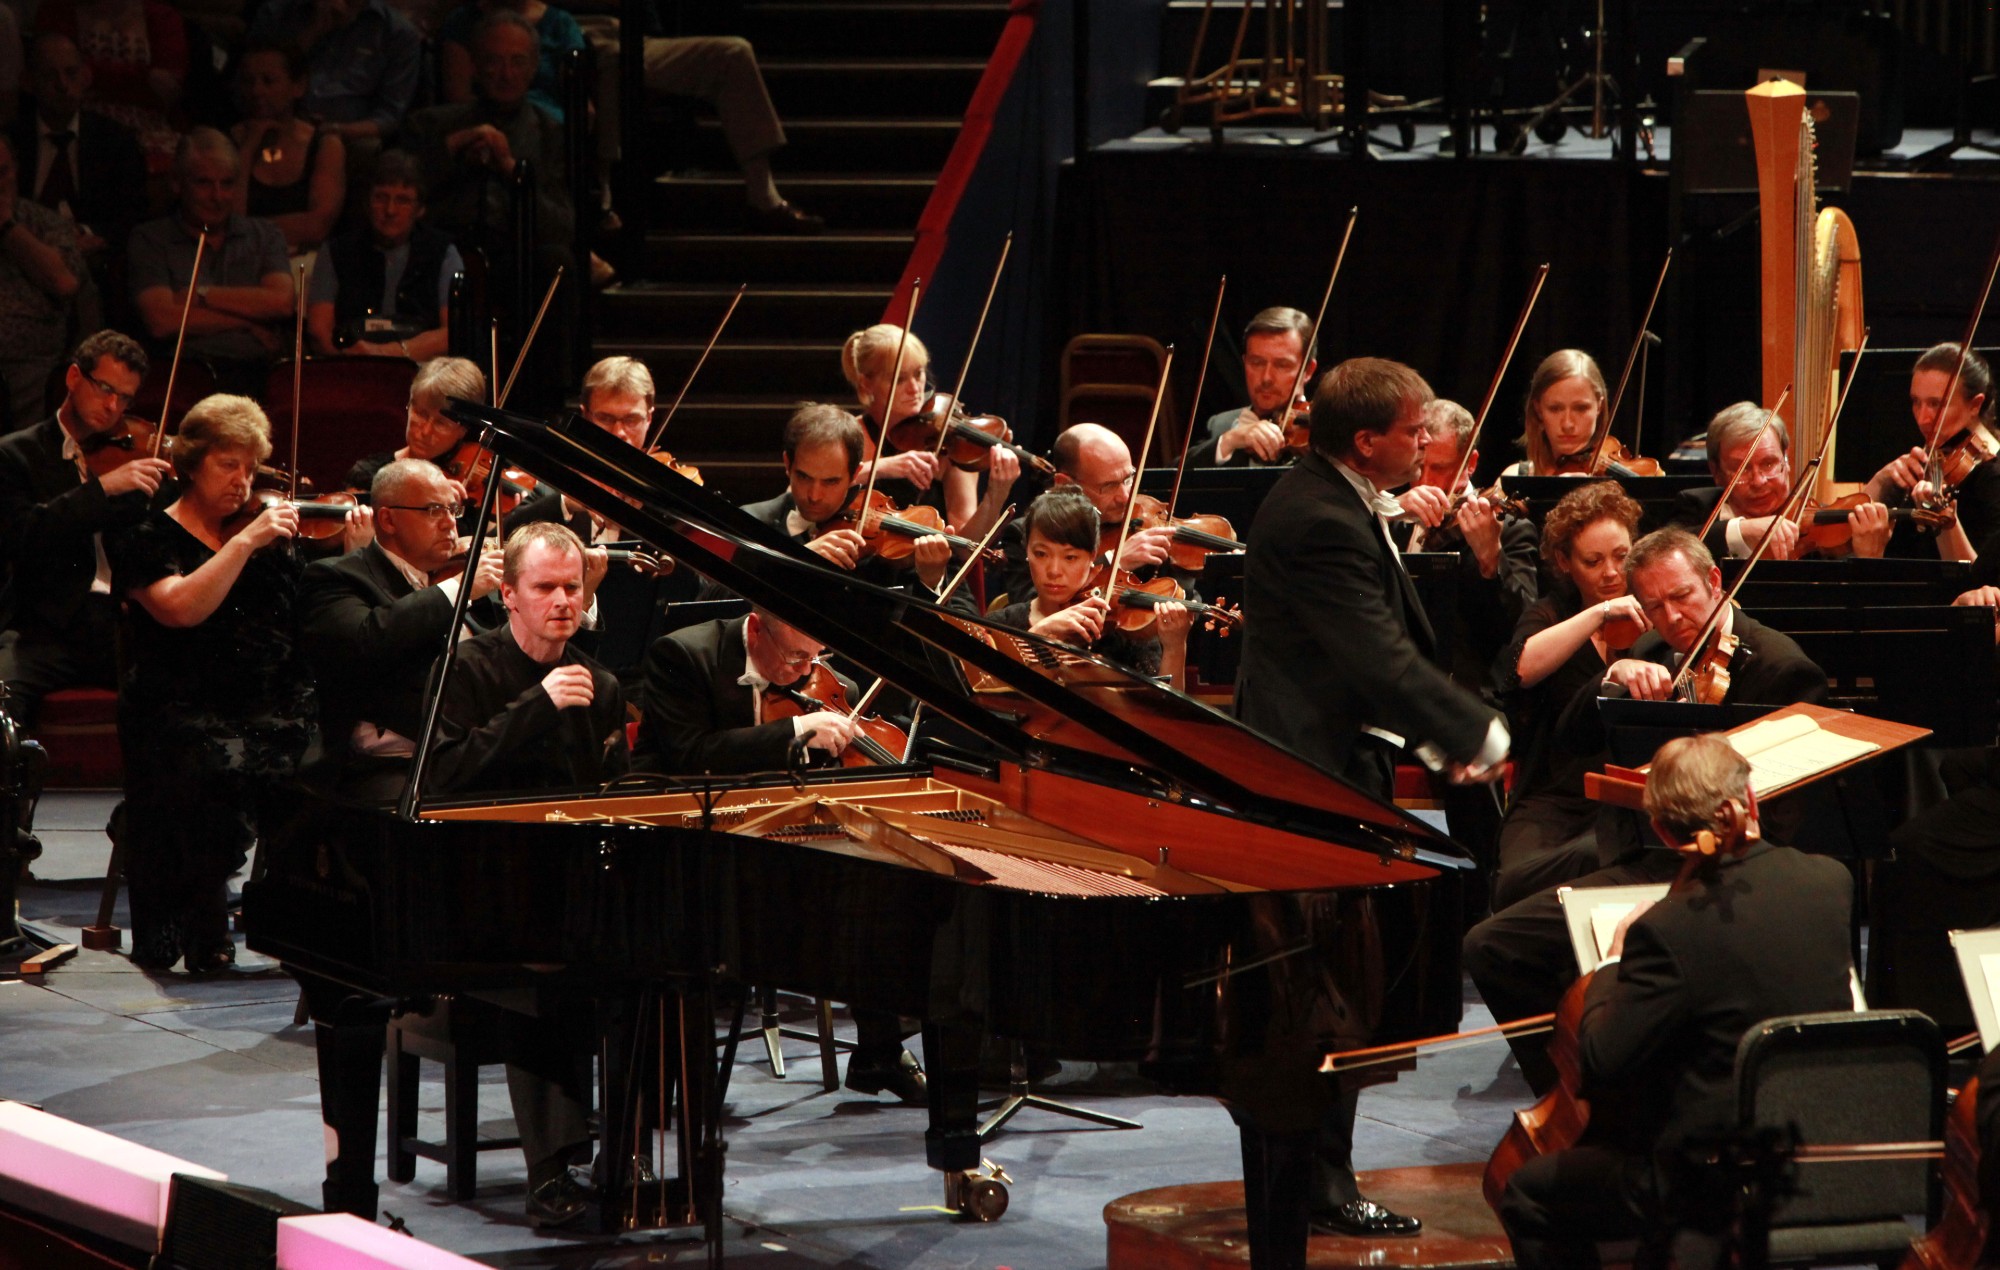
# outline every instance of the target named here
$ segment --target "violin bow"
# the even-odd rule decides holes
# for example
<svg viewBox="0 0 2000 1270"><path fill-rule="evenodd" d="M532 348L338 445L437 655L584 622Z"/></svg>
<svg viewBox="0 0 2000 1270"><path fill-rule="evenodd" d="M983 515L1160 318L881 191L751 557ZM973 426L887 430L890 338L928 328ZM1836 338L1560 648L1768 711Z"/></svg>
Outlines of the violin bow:
<svg viewBox="0 0 2000 1270"><path fill-rule="evenodd" d="M1292 387L1282 407L1283 417L1279 422L1282 427L1303 388L1308 365L1312 364L1311 352L1318 342L1324 318L1329 306L1332 292L1346 254L1358 216L1358 206L1350 207L1350 212L1332 268L1305 347L1301 351L1301 358Z"/></svg>
<svg viewBox="0 0 2000 1270"><path fill-rule="evenodd" d="M1696 536L1704 538L1713 527L1747 469L1758 446L1779 415L1791 392L1792 385L1788 384L1782 392L1775 405L1771 407L1744 457L1732 474L1717 503L1703 523Z"/></svg>
<svg viewBox="0 0 2000 1270"><path fill-rule="evenodd" d="M498 318L490 319L489 334L489 400L497 408L500 398L500 335Z"/></svg>
<svg viewBox="0 0 2000 1270"><path fill-rule="evenodd" d="M302 422L301 412L306 310L306 267L303 259L293 263L295 294L295 311L294 369L292 391L292 422L290 446L288 499L297 499L299 480L299 451Z"/></svg>
<svg viewBox="0 0 2000 1270"><path fill-rule="evenodd" d="M1608 408L1593 437L1589 470L1594 473L1609 438L1623 398L1641 351L1674 254L1670 246L1663 260L1651 295Z"/></svg>
<svg viewBox="0 0 2000 1270"><path fill-rule="evenodd" d="M1176 475L1166 510L1168 521L1172 520L1185 473L1194 431L1200 420L1200 403L1214 343L1218 330L1220 312L1227 286L1227 275L1223 274L1220 279L1205 343Z"/></svg>
<svg viewBox="0 0 2000 1270"><path fill-rule="evenodd" d="M941 455L950 430L951 416L961 411L962 394L988 315L1006 266L1014 236L1010 229L1003 241L1003 246L962 365L957 384L952 393L945 420L940 423L933 456Z"/></svg>
<svg viewBox="0 0 2000 1270"><path fill-rule="evenodd" d="M1014 518L1015 507L1010 504L1004 513L998 517L978 544L978 549L970 553L957 572L939 593L936 602L939 606L951 597L983 556L1000 529ZM880 692L886 680L879 677L851 708L847 717L851 720L859 718Z"/></svg>
<svg viewBox="0 0 2000 1270"><path fill-rule="evenodd" d="M565 267L558 265L548 286L529 329L519 349L504 386L499 392L495 401L495 409L503 407L521 370L555 294L562 280Z"/></svg>
<svg viewBox="0 0 2000 1270"><path fill-rule="evenodd" d="M1118 563L1129 537L1134 518L1131 512L1131 501L1137 494L1144 470L1143 458L1140 459L1130 480L1132 495L1128 497L1128 508L1122 519L1118 543L1110 559L1106 584L1107 591L1116 592ZM1166 350L1142 447L1139 452L1141 457L1149 450L1157 423L1174 356L1174 346L1170 344ZM1113 602L1113 594L1103 595L1108 604Z"/></svg>
<svg viewBox="0 0 2000 1270"><path fill-rule="evenodd" d="M1676 673L1670 687L1669 698L1678 694L1688 680L1706 645L1719 628L1721 621L1757 564L1766 554L1775 535L1766 533L1735 580L1715 607ZM1855 377L1850 375L1846 382L1818 451L1808 465L1799 474L1785 504L1778 514L1779 518L1790 519L1799 514L1812 488L1812 484L1829 450L1835 426L1851 392ZM1864 328L1860 349L1865 350L1869 332Z"/></svg>
<svg viewBox="0 0 2000 1270"><path fill-rule="evenodd" d="M1931 439L1926 448L1926 468L1935 461L1940 449L1944 432L1944 416L1956 394L1979 325L1995 282L1996 274L2000 274L2000 238L1996 238L1982 290L1970 317L1959 345L1959 352L1945 394L1941 400Z"/></svg>
<svg viewBox="0 0 2000 1270"><path fill-rule="evenodd" d="M197 237L197 245L175 346L171 358L165 396L162 403L159 425L155 432L150 457L157 458L167 432L178 368L185 342L191 309L199 284L199 276L209 228L204 225Z"/></svg>
<svg viewBox="0 0 2000 1270"><path fill-rule="evenodd" d="M1465 479L1481 432L1543 288L1550 270L1550 263L1544 262L1538 268L1505 350L1482 401L1471 431L1463 444L1459 465L1447 494L1456 500L1458 489Z"/></svg>
<svg viewBox="0 0 2000 1270"><path fill-rule="evenodd" d="M732 317L747 290L747 282L740 285L670 407L654 427L646 442L645 449L649 451L658 445L668 424L678 409Z"/></svg>
<svg viewBox="0 0 2000 1270"><path fill-rule="evenodd" d="M903 363L907 344L920 298L923 279L913 278L910 303L898 342L889 382L888 399L883 405L883 414L874 456L871 461L869 481L858 509L857 530L865 535L865 522L877 481L882 458L882 445L886 442L900 381L900 373Z"/></svg>

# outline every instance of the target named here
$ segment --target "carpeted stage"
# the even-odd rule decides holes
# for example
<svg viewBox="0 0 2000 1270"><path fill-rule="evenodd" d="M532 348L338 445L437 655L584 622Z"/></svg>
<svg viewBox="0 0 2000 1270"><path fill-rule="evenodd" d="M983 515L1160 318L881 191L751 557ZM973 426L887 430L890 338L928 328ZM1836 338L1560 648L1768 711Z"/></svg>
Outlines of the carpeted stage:
<svg viewBox="0 0 2000 1270"><path fill-rule="evenodd" d="M941 1187L922 1161L923 1111L821 1088L813 1047L792 1044L786 1081L773 1080L752 1045L743 1048L730 1090L726 1200L729 1264L751 1270L805 1267L1081 1269L1107 1264L1105 1205L1136 1191L1241 1178L1235 1128L1213 1100L1162 1098L1073 1063L1042 1091L1141 1121L1140 1131L1099 1130L1026 1110L989 1145L988 1155L1014 1178L1011 1210L996 1225L961 1225L939 1209ZM297 990L271 963L245 951L236 974L204 981L143 973L113 954L85 952L51 972L45 986L0 983L0 1093L317 1206L323 1152L311 1028L291 1025ZM525 1173L518 1151L481 1153L477 1198L463 1206L445 1200L443 1167L420 1160L413 1184L384 1184L381 1205L425 1240L493 1266L603 1270L699 1260L699 1245L687 1236L612 1244L532 1233L521 1213ZM1357 1135L1357 1163L1369 1168L1482 1161L1527 1090L1500 1046L1451 1052L1422 1060L1414 1074L1365 1092ZM42 801L37 824L47 850L23 896L23 918L41 931L71 939L94 908L109 845L101 832L111 796L54 792ZM486 1072L481 1103L487 1137L507 1133L512 1123L501 1068ZM441 1133L443 1092L437 1067L426 1065L420 1103L426 1136ZM1466 1026L1490 1021L1474 1003Z"/></svg>

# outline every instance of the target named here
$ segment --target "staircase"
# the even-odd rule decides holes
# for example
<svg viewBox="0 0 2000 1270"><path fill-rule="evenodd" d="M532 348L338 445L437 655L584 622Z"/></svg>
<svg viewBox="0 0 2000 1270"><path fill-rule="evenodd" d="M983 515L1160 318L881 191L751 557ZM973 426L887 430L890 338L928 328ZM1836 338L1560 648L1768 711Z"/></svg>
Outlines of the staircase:
<svg viewBox="0 0 2000 1270"><path fill-rule="evenodd" d="M672 401L740 283L749 291L662 441L677 457L700 466L705 482L736 501L767 497L781 486L780 432L795 403L809 399L854 404L838 363L845 336L880 319L912 247L918 219L1008 12L1004 0L919 3L908 0L749 0L742 32L754 45L790 141L773 159L781 192L829 222L825 234L811 238L761 236L742 231L743 190L716 120L698 120L689 171L665 174L652 185L643 282L611 287L602 297L595 336L596 357L625 354L643 359L652 371L664 406Z"/></svg>

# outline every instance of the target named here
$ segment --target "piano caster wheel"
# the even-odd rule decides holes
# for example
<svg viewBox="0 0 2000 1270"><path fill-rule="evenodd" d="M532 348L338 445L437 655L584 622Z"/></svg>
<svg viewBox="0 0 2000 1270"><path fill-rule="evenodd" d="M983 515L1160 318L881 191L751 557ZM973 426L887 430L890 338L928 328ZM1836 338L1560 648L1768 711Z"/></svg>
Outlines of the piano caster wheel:
<svg viewBox="0 0 2000 1270"><path fill-rule="evenodd" d="M998 1220L1007 1210L1011 1198L1006 1183L1012 1180L1002 1168L984 1160L981 1169L946 1174L946 1204L964 1220L988 1223Z"/></svg>

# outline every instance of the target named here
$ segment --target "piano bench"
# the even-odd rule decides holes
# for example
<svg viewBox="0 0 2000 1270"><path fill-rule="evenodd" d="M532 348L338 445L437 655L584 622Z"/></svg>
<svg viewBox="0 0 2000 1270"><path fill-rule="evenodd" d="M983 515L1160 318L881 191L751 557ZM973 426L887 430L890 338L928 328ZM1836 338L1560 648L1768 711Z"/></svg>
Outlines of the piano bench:
<svg viewBox="0 0 2000 1270"><path fill-rule="evenodd" d="M413 1181L417 1156L445 1164L447 1195L454 1201L472 1200L476 1187L476 1155L478 1151L520 1148L520 1137L479 1139L479 1069L504 1062L499 1007L460 996L439 1004L430 1016L404 1015L391 1019L387 1036L387 1100L388 1178L399 1183ZM445 1103L445 1137L441 1143L417 1138L418 1083L422 1059L430 1059L444 1067Z"/></svg>
<svg viewBox="0 0 2000 1270"><path fill-rule="evenodd" d="M766 988L754 989L760 1016L757 1027L762 1037L767 1062L773 1077L781 1080L786 1078L786 1061L782 1048L783 1039L808 1041L817 1044L821 1067L822 1088L829 1093L839 1090L841 1077L837 1054L842 1050L853 1050L854 1044L835 1035L832 1014L832 1003L824 998L812 998L815 1026L813 1032L786 1026L781 1021L776 989ZM718 1037L716 1043L719 1048L733 1041L740 1042L747 1031L747 1024L744 1030Z"/></svg>
<svg viewBox="0 0 2000 1270"><path fill-rule="evenodd" d="M44 786L56 788L119 788L122 784L122 759L116 727L117 693L99 688L66 688L50 693L41 703L38 722L32 734L49 755Z"/></svg>

